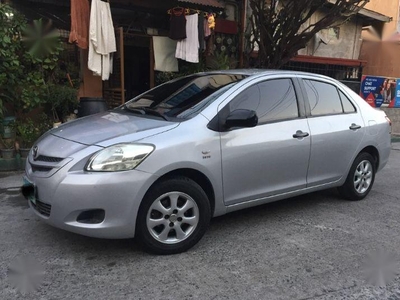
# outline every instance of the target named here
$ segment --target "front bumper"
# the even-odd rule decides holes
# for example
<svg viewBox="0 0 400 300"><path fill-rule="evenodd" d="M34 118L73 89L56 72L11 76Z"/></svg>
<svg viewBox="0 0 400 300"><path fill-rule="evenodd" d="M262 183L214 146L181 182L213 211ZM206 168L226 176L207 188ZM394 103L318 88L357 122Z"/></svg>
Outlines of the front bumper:
<svg viewBox="0 0 400 300"><path fill-rule="evenodd" d="M69 174L59 183L56 189L52 188L52 178L44 178L26 177L36 186L37 194L37 202L35 206L31 200L28 200L30 206L37 216L47 223L58 228L87 236L101 238L129 238L134 237L135 231L136 218L141 201L145 193L150 186L157 178L153 175L135 170L115 173L103 173ZM82 212L92 210L105 210L105 218L101 223L95 224L87 224L76 221L78 217Z"/></svg>
<svg viewBox="0 0 400 300"><path fill-rule="evenodd" d="M27 157L25 178L34 186L35 198L27 197L30 206L37 216L45 222L55 227L83 235L100 238L132 238L135 234L136 217L142 200L149 187L157 180L158 176L145 172L136 170L117 172L89 172L83 171L83 164L94 152L99 151L99 147L90 146L58 162L48 162L51 158L41 162L33 159L32 153ZM77 219L81 213L94 210L104 211L104 217L102 221L90 224Z"/></svg>

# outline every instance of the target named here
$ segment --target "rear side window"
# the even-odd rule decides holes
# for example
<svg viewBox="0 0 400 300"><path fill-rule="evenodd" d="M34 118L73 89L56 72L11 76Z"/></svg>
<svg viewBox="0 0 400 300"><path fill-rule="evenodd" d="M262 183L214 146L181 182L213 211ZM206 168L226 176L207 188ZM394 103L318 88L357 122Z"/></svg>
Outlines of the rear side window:
<svg viewBox="0 0 400 300"><path fill-rule="evenodd" d="M342 102L343 107L343 111L346 113L351 113L356 112L356 110L354 106L345 94L339 90L339 94Z"/></svg>
<svg viewBox="0 0 400 300"><path fill-rule="evenodd" d="M248 88L236 97L230 104L229 110L233 111L237 109L247 109L255 111L259 119L259 124L297 118L298 116L298 109L295 91L291 79L274 79L259 83Z"/></svg>
<svg viewBox="0 0 400 300"><path fill-rule="evenodd" d="M316 116L334 114L342 113L343 111L340 97L336 87L330 84L312 80L303 80L307 94L311 110L311 115Z"/></svg>

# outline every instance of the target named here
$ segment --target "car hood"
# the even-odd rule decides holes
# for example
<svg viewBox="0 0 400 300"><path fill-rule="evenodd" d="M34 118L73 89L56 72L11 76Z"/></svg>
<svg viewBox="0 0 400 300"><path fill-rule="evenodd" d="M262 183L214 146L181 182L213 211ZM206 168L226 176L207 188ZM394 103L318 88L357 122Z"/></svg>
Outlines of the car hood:
<svg viewBox="0 0 400 300"><path fill-rule="evenodd" d="M50 131L49 134L68 140L80 143L86 145L93 145L108 146L108 141L112 141L112 143L125 142L130 142L134 141L169 130L179 125L179 123L165 121L153 118L142 117L128 113L116 111L109 111L75 120L64 124Z"/></svg>

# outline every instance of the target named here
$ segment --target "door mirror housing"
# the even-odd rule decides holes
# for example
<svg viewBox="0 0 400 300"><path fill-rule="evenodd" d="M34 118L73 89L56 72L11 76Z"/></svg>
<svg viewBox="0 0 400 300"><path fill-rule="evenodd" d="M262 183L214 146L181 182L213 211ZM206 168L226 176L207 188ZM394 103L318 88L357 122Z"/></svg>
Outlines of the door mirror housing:
<svg viewBox="0 0 400 300"><path fill-rule="evenodd" d="M228 129L236 127L242 128L249 127L255 127L258 123L258 118L256 112L252 110L242 109L238 109L231 112L226 119L225 124L226 129Z"/></svg>

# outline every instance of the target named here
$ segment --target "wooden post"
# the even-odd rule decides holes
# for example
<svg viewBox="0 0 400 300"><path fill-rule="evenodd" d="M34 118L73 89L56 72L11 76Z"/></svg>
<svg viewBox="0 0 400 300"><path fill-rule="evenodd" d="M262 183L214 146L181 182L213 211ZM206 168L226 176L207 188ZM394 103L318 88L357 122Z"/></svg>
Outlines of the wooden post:
<svg viewBox="0 0 400 300"><path fill-rule="evenodd" d="M123 27L120 27L119 30L119 39L120 59L120 66L121 70L120 74L121 78L121 100L122 104L124 104L126 95L125 94L125 83L124 64L124 36Z"/></svg>
<svg viewBox="0 0 400 300"><path fill-rule="evenodd" d="M151 36L150 39L150 43L149 47L150 51L149 50L150 54L150 88L153 88L155 85L155 76L154 67L155 63L154 58L153 38Z"/></svg>
<svg viewBox="0 0 400 300"><path fill-rule="evenodd" d="M244 52L245 48L244 41L246 27L247 1L248 0L243 0L242 3L240 18L240 23L239 44L239 67L242 68L243 68L244 62Z"/></svg>

